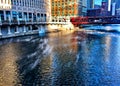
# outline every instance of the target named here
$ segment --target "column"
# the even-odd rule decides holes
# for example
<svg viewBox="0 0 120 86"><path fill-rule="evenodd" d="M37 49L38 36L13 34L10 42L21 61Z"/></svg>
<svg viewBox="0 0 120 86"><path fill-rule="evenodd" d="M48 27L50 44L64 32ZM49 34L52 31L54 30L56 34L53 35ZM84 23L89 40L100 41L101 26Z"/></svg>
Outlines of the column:
<svg viewBox="0 0 120 86"><path fill-rule="evenodd" d="M14 33L19 33L19 29L17 25L16 27L16 32Z"/></svg>
<svg viewBox="0 0 120 86"><path fill-rule="evenodd" d="M20 23L19 20L19 15L17 11L17 19L18 25Z"/></svg>
<svg viewBox="0 0 120 86"><path fill-rule="evenodd" d="M6 11L4 9L3 13L4 11L4 20L6 20Z"/></svg>
<svg viewBox="0 0 120 86"><path fill-rule="evenodd" d="M33 22L33 12L32 14L32 24Z"/></svg>
<svg viewBox="0 0 120 86"><path fill-rule="evenodd" d="M26 27L24 25L24 34L26 31Z"/></svg>
<svg viewBox="0 0 120 86"><path fill-rule="evenodd" d="M40 12L40 17L39 21L41 22L41 14Z"/></svg>
<svg viewBox="0 0 120 86"><path fill-rule="evenodd" d="M29 20L29 13L27 11L27 21L26 22L30 21Z"/></svg>
<svg viewBox="0 0 120 86"><path fill-rule="evenodd" d="M0 26L0 35L2 35L1 28Z"/></svg>
<svg viewBox="0 0 120 86"><path fill-rule="evenodd" d="M30 0L28 2L28 7L30 7Z"/></svg>
<svg viewBox="0 0 120 86"><path fill-rule="evenodd" d="M13 4L14 6L14 0L10 2Z"/></svg>
<svg viewBox="0 0 120 86"><path fill-rule="evenodd" d="M23 6L23 2L24 1L20 0L20 6Z"/></svg>
<svg viewBox="0 0 120 86"><path fill-rule="evenodd" d="M13 19L12 10L11 12L10 10L11 22Z"/></svg>
<svg viewBox="0 0 120 86"><path fill-rule="evenodd" d="M37 12L35 15L36 17L36 23L38 20L37 14L38 14Z"/></svg>
<svg viewBox="0 0 120 86"><path fill-rule="evenodd" d="M24 4L25 7L26 5L26 0L23 0Z"/></svg>
<svg viewBox="0 0 120 86"><path fill-rule="evenodd" d="M18 0L18 4L20 7L20 0Z"/></svg>
<svg viewBox="0 0 120 86"><path fill-rule="evenodd" d="M39 32L41 29L41 25L39 25L38 28Z"/></svg>
<svg viewBox="0 0 120 86"><path fill-rule="evenodd" d="M6 4L8 4L8 0L6 0Z"/></svg>
<svg viewBox="0 0 120 86"><path fill-rule="evenodd" d="M40 29L44 29L44 28L41 24Z"/></svg>
<svg viewBox="0 0 120 86"><path fill-rule="evenodd" d="M10 26L8 26L8 34L11 34Z"/></svg>
<svg viewBox="0 0 120 86"><path fill-rule="evenodd" d="M32 25L30 25L30 31L32 31Z"/></svg>
<svg viewBox="0 0 120 86"><path fill-rule="evenodd" d="M25 20L24 17L24 12L22 12L22 20L24 21Z"/></svg>
<svg viewBox="0 0 120 86"><path fill-rule="evenodd" d="M35 0L33 0L33 7L35 7Z"/></svg>
<svg viewBox="0 0 120 86"><path fill-rule="evenodd" d="M1 14L0 16L0 25L1 23Z"/></svg>
<svg viewBox="0 0 120 86"><path fill-rule="evenodd" d="M31 5L32 1L30 0L29 3L30 4L29 7L31 7Z"/></svg>

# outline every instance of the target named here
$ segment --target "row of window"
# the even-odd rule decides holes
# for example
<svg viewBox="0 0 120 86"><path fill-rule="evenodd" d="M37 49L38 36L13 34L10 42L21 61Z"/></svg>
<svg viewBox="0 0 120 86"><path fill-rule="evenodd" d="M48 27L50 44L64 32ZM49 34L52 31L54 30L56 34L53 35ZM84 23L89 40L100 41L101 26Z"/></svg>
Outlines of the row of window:
<svg viewBox="0 0 120 86"><path fill-rule="evenodd" d="M52 16L74 16L76 14L52 14Z"/></svg>
<svg viewBox="0 0 120 86"><path fill-rule="evenodd" d="M11 4L11 0L0 0L0 4Z"/></svg>
<svg viewBox="0 0 120 86"><path fill-rule="evenodd" d="M53 11L66 10L74 10L78 7L61 7L57 8L59 7L55 8L53 6L52 11Z"/></svg>
<svg viewBox="0 0 120 86"><path fill-rule="evenodd" d="M0 6L0 9L11 9L11 6Z"/></svg>
<svg viewBox="0 0 120 86"><path fill-rule="evenodd" d="M20 12L13 11L9 12L11 11L5 11L5 13L2 11L0 11L0 20L2 21L7 20L11 20L11 18L14 20L26 20L24 19L28 20L33 19L33 20L37 20L41 18L46 18L46 14L42 14L38 13L34 14L34 13ZM12 13L11 14L11 12L12 12Z"/></svg>
<svg viewBox="0 0 120 86"><path fill-rule="evenodd" d="M43 5L46 5L46 1L44 0L29 0L31 1L25 0L10 0L12 1L12 5L23 6L29 7L33 7L40 8L40 9L46 7Z"/></svg>

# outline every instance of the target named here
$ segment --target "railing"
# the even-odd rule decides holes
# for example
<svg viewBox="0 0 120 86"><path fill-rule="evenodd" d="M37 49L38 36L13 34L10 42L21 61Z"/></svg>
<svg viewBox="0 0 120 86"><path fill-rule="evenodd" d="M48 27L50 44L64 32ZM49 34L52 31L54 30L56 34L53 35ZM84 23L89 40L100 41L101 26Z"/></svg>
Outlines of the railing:
<svg viewBox="0 0 120 86"><path fill-rule="evenodd" d="M19 24L26 24L26 21L19 21Z"/></svg>
<svg viewBox="0 0 120 86"><path fill-rule="evenodd" d="M17 25L18 23L18 21L16 20L12 20L10 23L10 25Z"/></svg>
<svg viewBox="0 0 120 86"><path fill-rule="evenodd" d="M72 17L71 20L72 24L76 25L89 24L120 24L120 16L109 16L101 17L103 16L99 16L97 17Z"/></svg>
<svg viewBox="0 0 120 86"><path fill-rule="evenodd" d="M2 20L2 25L9 25L10 22L7 20L3 21Z"/></svg>
<svg viewBox="0 0 120 86"><path fill-rule="evenodd" d="M66 24L66 22L48 22L44 20L34 21L30 21L32 20L27 21L19 20L21 21L15 20L10 21L6 20L8 21L0 21L0 25L30 25L34 24L38 25L41 24Z"/></svg>

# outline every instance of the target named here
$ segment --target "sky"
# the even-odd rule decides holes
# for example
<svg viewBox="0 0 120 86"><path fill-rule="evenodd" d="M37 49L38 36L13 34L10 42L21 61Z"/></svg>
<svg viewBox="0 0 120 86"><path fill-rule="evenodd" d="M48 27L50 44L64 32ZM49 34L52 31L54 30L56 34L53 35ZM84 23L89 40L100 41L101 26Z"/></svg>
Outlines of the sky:
<svg viewBox="0 0 120 86"><path fill-rule="evenodd" d="M95 4L101 5L101 1L103 0L95 0Z"/></svg>

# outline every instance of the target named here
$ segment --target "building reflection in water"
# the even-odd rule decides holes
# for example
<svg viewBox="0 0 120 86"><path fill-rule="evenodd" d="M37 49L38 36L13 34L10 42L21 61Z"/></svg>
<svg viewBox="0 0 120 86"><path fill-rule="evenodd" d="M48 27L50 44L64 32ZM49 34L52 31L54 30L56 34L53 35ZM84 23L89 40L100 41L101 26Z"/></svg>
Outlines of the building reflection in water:
<svg viewBox="0 0 120 86"><path fill-rule="evenodd" d="M8 45L4 45L0 46L0 86L14 86L17 82L18 81L17 78L18 74L16 60L17 59L19 54L19 50L16 50L17 47L19 47L15 44L6 44Z"/></svg>
<svg viewBox="0 0 120 86"><path fill-rule="evenodd" d="M73 47L73 43L71 41L71 35L67 35L66 33L66 35L62 33L59 33L63 35L58 36L58 39L62 39L63 40L58 40L58 44L52 42L51 44L55 46L53 49L53 53L52 54L53 58L52 65L53 70L52 75L53 75L52 84L51 82L52 86L57 86L57 85L61 86L64 85L68 85L72 84L71 85L76 83L74 73L75 75L75 71L74 68L75 70L75 65L74 63L76 58L74 57L76 57L76 53L72 47ZM55 36L54 39L55 40L57 40Z"/></svg>
<svg viewBox="0 0 120 86"><path fill-rule="evenodd" d="M48 59L48 61L44 61L44 58L50 57L47 55L51 55L50 54L52 50L52 48L49 44L48 46L48 39L43 37L41 38L35 38L30 41L32 42L27 43L22 46L21 47L25 46L26 47L22 50L25 51L24 55L17 61L19 68L18 68L20 76L19 78L21 82L19 82L23 85L40 85L43 81L46 82L43 80L47 80L46 78L44 79L45 76L44 73L47 74L47 72L45 68L46 68L44 64L46 64L48 66L47 64L50 64L49 60L51 59Z"/></svg>
<svg viewBox="0 0 120 86"><path fill-rule="evenodd" d="M28 85L26 86L32 85L36 85L41 83L41 76L43 76L44 75L40 73L43 71L45 72L44 69L46 67L42 67L42 59L50 55L50 53L52 49L53 48L48 45L48 39L44 37L35 37L29 36L24 39L24 37L16 39L10 39L2 40L2 42L0 44L3 46L0 46L0 78L0 85L2 86L6 86L23 85ZM8 44L5 43L7 42ZM44 62L47 63L49 62Z"/></svg>
<svg viewBox="0 0 120 86"><path fill-rule="evenodd" d="M51 33L46 37L31 36L11 39L0 42L0 85L7 86L21 85L26 86L60 86L65 85L74 86L72 85L79 86L92 86L101 85L99 86L108 85L118 85L120 81L119 74L120 76L120 52L119 54L120 48L119 46L120 42L120 38L117 36L109 34L94 34L94 32L89 34L85 31L77 31L73 32L69 31L66 31L66 33L61 31L62 32Z"/></svg>

